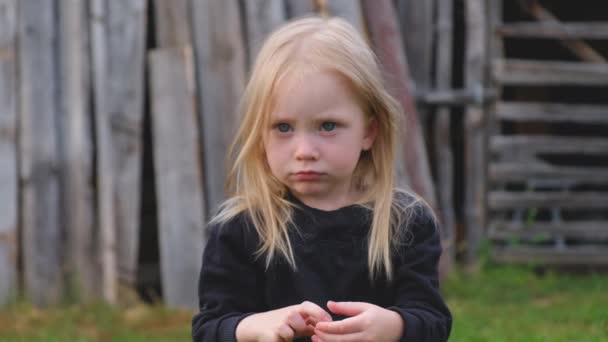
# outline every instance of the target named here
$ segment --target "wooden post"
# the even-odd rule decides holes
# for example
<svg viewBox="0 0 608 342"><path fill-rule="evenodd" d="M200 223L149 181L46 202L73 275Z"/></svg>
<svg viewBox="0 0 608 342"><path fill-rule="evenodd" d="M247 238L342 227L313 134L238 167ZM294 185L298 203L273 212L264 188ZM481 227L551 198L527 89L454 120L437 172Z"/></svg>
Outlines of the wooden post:
<svg viewBox="0 0 608 342"><path fill-rule="evenodd" d="M483 235L486 218L486 139L484 109L481 104L467 106L465 113L465 215L467 235L467 248L466 261L470 266L474 266L477 259L479 246ZM485 34L487 26L485 21L486 15L486 0L465 0L466 29L467 35L466 39L465 66L465 88L470 89L484 89L485 77L484 69L487 62L486 57L487 42Z"/></svg>
<svg viewBox="0 0 608 342"><path fill-rule="evenodd" d="M442 240L443 252L440 264L440 277L444 278L453 268L455 253L455 217L453 204L454 168L451 139L451 120L449 107L442 107L437 109L437 116L434 129L435 149L436 158L438 198L442 222ZM453 0L437 0L437 46L436 51L437 59L435 80L437 90L442 91L450 90L451 86L453 35Z"/></svg>
<svg viewBox="0 0 608 342"><path fill-rule="evenodd" d="M151 110L151 119L154 153L155 179L157 191L157 210L159 222L159 243L161 271L161 279L165 303L171 307L184 307L193 309L197 307L197 286L204 244L203 230L205 214L204 210L199 129L198 119L196 113L196 91L192 46L192 35L190 21L189 1L181 0L177 2L162 0L156 0L155 22L159 48L148 55L150 76Z"/></svg>
<svg viewBox="0 0 608 342"><path fill-rule="evenodd" d="M405 53L402 44L397 21L394 14L394 9L391 0L363 0L363 7L367 19L367 24L374 47L385 72L387 87L403 107L406 118L406 127L405 136L402 141L405 150L402 156L397 157L405 162L397 164L399 177L407 180L406 182L412 190L424 198L433 208L437 208L433 184L428 163L428 159L418 116L412 95L408 85L409 75Z"/></svg>
<svg viewBox="0 0 608 342"><path fill-rule="evenodd" d="M365 34L364 24L364 20L361 8L361 4L359 1L345 0L328 0L324 2L327 7L327 10L330 15L335 16L341 17L348 21L352 25L359 30L361 34Z"/></svg>
<svg viewBox="0 0 608 342"><path fill-rule="evenodd" d="M92 185L93 165L93 156L89 103L90 80L89 75L87 13L84 2L77 0L59 0L61 61L62 117L63 147L65 176L63 182L65 193L64 215L66 219L67 255L66 259L67 285L70 296L82 296L82 299L92 299L100 296L100 270L97 258L96 239L93 212L94 202Z"/></svg>
<svg viewBox="0 0 608 342"><path fill-rule="evenodd" d="M137 266L140 214L142 147L145 54L146 40L146 24L147 2L143 0L112 0L106 2L108 12L106 16L107 22L107 75L108 88L107 105L110 134L113 143L114 189L116 224L116 241L119 278L128 285L134 285L137 272Z"/></svg>
<svg viewBox="0 0 608 342"><path fill-rule="evenodd" d="M99 232L99 262L101 270L101 289L103 298L110 303L115 303L117 290L116 229L115 204L114 200L115 176L113 162L113 149L110 128L110 116L108 98L108 89L109 85L107 71L108 67L107 14L105 7L106 0L91 0L90 9L91 27L92 63L93 78L94 116L97 142L96 146L97 154L97 212Z"/></svg>
<svg viewBox="0 0 608 342"><path fill-rule="evenodd" d="M21 0L19 4L18 11L20 59L19 67L20 111L20 175L22 187L22 199L21 208L23 265L25 294L36 305L45 306L59 303L63 294L63 282L62 255L63 251L61 205L60 162L58 148L58 118L59 114L58 89L57 33L56 28L55 1Z"/></svg>
<svg viewBox="0 0 608 342"><path fill-rule="evenodd" d="M192 50L187 47L179 49L156 50L150 54L152 109L152 121L155 152L154 150L155 175L158 198L159 235L161 264L161 275L164 300L171 307L197 308L197 283L203 249L203 237L204 217L201 181L199 140L195 106L192 100L195 95L194 83L189 73L192 69Z"/></svg>
<svg viewBox="0 0 608 342"><path fill-rule="evenodd" d="M194 2L193 12L194 28L194 40L199 94L198 98L200 111L201 132L203 143L204 166L207 213L213 215L221 202L225 199L225 176L227 171L226 160L227 150L236 129L236 124L240 117L237 112L237 106L245 84L245 55L239 11L237 0L227 0L225 1L200 1Z"/></svg>
<svg viewBox="0 0 608 342"><path fill-rule="evenodd" d="M253 64L261 46L266 37L277 27L285 22L286 18L286 10L283 0L240 0L245 9L244 13L245 17L243 19L247 34L247 39L246 43L247 47L247 56L248 68Z"/></svg>
<svg viewBox="0 0 608 342"><path fill-rule="evenodd" d="M17 255L18 251L17 230L17 186L18 182L17 173L17 157L16 153L17 145L17 72L16 50L17 18L17 0L0 0L0 203L3 203L0 207L0 308L17 296Z"/></svg>

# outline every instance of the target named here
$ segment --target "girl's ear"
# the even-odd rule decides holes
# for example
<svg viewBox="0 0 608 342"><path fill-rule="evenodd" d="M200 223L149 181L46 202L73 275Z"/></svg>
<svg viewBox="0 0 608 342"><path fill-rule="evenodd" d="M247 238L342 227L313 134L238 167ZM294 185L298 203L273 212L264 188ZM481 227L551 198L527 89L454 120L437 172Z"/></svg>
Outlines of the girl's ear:
<svg viewBox="0 0 608 342"><path fill-rule="evenodd" d="M370 149L371 149L376 138L378 133L378 123L376 119L372 117L368 121L367 125L365 128L365 134L363 140L363 150L366 151Z"/></svg>

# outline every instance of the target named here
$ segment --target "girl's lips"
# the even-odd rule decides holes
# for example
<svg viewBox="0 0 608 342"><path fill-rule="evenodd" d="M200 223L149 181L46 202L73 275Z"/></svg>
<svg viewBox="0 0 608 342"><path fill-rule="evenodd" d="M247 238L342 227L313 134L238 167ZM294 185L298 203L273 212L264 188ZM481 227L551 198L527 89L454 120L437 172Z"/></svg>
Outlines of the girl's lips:
<svg viewBox="0 0 608 342"><path fill-rule="evenodd" d="M298 172L294 174L294 176L297 180L310 181L319 179L322 175L322 173L320 173L312 171L301 171L303 172Z"/></svg>

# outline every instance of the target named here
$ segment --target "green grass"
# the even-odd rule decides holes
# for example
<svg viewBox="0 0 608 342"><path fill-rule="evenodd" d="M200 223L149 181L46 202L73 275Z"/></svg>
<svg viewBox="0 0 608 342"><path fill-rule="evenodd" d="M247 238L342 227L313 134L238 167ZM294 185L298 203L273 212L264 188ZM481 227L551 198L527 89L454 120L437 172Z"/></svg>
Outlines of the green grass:
<svg viewBox="0 0 608 342"><path fill-rule="evenodd" d="M536 275L532 267L496 266L486 267L476 276L467 276L463 273L457 273L445 282L443 289L446 299L454 317L454 323L450 341L608 341L608 274L599 275L595 274L577 275L549 272L541 276Z"/></svg>
<svg viewBox="0 0 608 342"><path fill-rule="evenodd" d="M536 276L531 267L499 266L484 266L478 275L469 275L458 271L444 283L442 290L455 318L450 341L608 341L608 274L598 275L570 275L548 272L541 276ZM40 310L23 303L16 303L0 312L0 342L59 341L87 342L92 341L132 341L136 342L173 341L190 341L190 312L171 311L159 306L136 305L128 309L118 310L102 304L74 305L48 310Z"/></svg>

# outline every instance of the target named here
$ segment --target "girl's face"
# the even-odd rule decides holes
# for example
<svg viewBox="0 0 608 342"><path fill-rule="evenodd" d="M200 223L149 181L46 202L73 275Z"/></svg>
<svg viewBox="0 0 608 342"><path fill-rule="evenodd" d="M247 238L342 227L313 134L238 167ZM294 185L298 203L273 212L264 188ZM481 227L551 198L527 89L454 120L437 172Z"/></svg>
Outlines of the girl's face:
<svg viewBox="0 0 608 342"><path fill-rule="evenodd" d="M289 188L298 199L309 206L325 210L333 210L352 203L358 194L352 193L351 180L362 151L370 149L377 134L376 122L368 119L360 107L346 81L336 73L328 71L309 71L297 76L289 75L279 85L275 100L275 106L270 116L269 124L264 135L264 144L267 160L273 175Z"/></svg>

